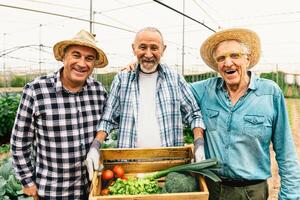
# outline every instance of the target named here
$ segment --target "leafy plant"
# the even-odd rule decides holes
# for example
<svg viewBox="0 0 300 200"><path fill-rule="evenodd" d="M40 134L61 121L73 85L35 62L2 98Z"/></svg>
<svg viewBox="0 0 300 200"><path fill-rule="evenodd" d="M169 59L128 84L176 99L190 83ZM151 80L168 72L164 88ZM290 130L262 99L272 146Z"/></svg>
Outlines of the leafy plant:
<svg viewBox="0 0 300 200"><path fill-rule="evenodd" d="M22 187L19 181L15 177L12 165L12 158L9 158L5 159L3 164L0 167L0 199L7 200L11 199L24 200L33 200L33 198L24 196L23 192L22 191Z"/></svg>
<svg viewBox="0 0 300 200"><path fill-rule="evenodd" d="M153 194L158 193L160 192L160 188L158 184L157 180L151 179L142 179L130 177L129 176L128 180L118 178L114 184L108 188L110 192L110 194L115 195L129 195L148 194Z"/></svg>
<svg viewBox="0 0 300 200"><path fill-rule="evenodd" d="M192 131L190 127L191 126L185 125L184 126L183 132L184 138L184 142L187 144L193 144L194 140L193 132Z"/></svg>
<svg viewBox="0 0 300 200"><path fill-rule="evenodd" d="M26 81L26 76L13 76L11 80L11 87L22 87L26 84L27 80Z"/></svg>
<svg viewBox="0 0 300 200"><path fill-rule="evenodd" d="M118 131L119 130L113 130L108 136L104 142L101 148L117 148Z"/></svg>
<svg viewBox="0 0 300 200"><path fill-rule="evenodd" d="M9 152L10 149L10 145L8 144L4 144L0 146L0 153L5 153Z"/></svg>
<svg viewBox="0 0 300 200"><path fill-rule="evenodd" d="M10 137L11 132L14 122L20 99L20 94L5 94L1 96L0 97L0 137Z"/></svg>

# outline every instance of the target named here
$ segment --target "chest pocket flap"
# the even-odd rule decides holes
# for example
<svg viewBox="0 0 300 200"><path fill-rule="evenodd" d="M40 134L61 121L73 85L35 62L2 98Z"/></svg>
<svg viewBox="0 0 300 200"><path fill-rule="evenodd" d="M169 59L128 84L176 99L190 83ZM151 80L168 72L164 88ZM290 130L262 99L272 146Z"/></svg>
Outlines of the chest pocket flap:
<svg viewBox="0 0 300 200"><path fill-rule="evenodd" d="M211 118L215 117L219 115L219 111L214 110L210 109L206 109L207 115L207 116Z"/></svg>
<svg viewBox="0 0 300 200"><path fill-rule="evenodd" d="M252 115L248 115L244 116L244 119L245 121L250 123L254 125L257 124L263 124L265 120L265 117L264 116Z"/></svg>

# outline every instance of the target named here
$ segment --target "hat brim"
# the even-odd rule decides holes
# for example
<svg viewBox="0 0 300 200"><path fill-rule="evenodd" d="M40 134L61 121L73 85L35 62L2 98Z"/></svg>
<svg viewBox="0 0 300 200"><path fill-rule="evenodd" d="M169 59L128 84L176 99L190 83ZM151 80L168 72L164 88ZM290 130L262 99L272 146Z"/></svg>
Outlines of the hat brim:
<svg viewBox="0 0 300 200"><path fill-rule="evenodd" d="M215 33L208 38L208 39L204 41L200 49L200 53L203 60L207 65L216 71L218 71L217 62L216 64L215 60L213 56L213 53L218 44L226 40L235 40L240 42L243 43L249 47L250 52L249 59L250 57L250 62L248 68L248 69L253 67L253 66L257 64L260 58L261 51L260 48L260 40L257 34L249 29L233 28L234 29L229 29L225 30Z"/></svg>
<svg viewBox="0 0 300 200"><path fill-rule="evenodd" d="M105 54L101 49L94 45L89 43L76 40L63 40L65 41L61 41L55 44L53 48L55 58L59 61L62 61L64 56L65 52L64 53L65 48L71 45L76 45L89 47L95 49L98 55L96 60L95 63L95 68L101 68L105 67L108 63L108 60Z"/></svg>

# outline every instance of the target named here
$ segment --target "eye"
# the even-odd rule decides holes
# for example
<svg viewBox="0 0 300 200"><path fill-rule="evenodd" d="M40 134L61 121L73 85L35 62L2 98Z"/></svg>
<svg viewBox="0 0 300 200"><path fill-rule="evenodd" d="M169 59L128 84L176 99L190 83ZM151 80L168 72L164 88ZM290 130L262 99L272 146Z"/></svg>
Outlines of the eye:
<svg viewBox="0 0 300 200"><path fill-rule="evenodd" d="M216 61L219 62L223 62L225 59L225 55L220 56L216 57Z"/></svg>
<svg viewBox="0 0 300 200"><path fill-rule="evenodd" d="M95 60L95 57L93 56L90 56L86 57L86 60L89 62L91 62Z"/></svg>
<svg viewBox="0 0 300 200"><path fill-rule="evenodd" d="M72 57L77 59L80 58L80 54L76 53L74 53L73 52Z"/></svg>
<svg viewBox="0 0 300 200"><path fill-rule="evenodd" d="M152 47L151 45L151 50L154 51L160 50L159 49L159 47L155 45L153 45Z"/></svg>
<svg viewBox="0 0 300 200"><path fill-rule="evenodd" d="M239 59L241 55L240 53L231 53L230 56L231 59Z"/></svg>
<svg viewBox="0 0 300 200"><path fill-rule="evenodd" d="M143 45L142 45L138 47L140 48L138 49L145 50L147 47Z"/></svg>

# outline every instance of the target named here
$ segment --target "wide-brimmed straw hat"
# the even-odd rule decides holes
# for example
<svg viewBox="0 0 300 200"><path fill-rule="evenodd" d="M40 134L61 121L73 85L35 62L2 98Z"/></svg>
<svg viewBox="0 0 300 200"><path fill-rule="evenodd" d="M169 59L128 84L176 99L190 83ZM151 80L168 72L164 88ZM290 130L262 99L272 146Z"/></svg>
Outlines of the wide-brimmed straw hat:
<svg viewBox="0 0 300 200"><path fill-rule="evenodd" d="M250 63L248 67L248 69L252 67L257 64L260 58L261 51L260 48L260 41L259 37L255 32L248 29L236 28L231 28L233 29L222 30L224 31L217 32L210 36L208 39L204 41L200 49L200 53L202 58L207 65L216 71L218 71L217 66L217 64L213 56L213 53L216 48L218 44L226 40L235 40L245 44L249 49L250 51L249 60L250 58Z"/></svg>
<svg viewBox="0 0 300 200"><path fill-rule="evenodd" d="M109 63L105 54L96 44L95 38L92 34L87 31L83 30L79 31L74 37L68 40L64 40L59 42L54 45L53 49L56 60L61 61L63 60L65 52L65 48L71 45L77 45L89 47L95 49L98 55L97 56L94 67L99 68L103 68Z"/></svg>

